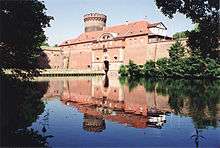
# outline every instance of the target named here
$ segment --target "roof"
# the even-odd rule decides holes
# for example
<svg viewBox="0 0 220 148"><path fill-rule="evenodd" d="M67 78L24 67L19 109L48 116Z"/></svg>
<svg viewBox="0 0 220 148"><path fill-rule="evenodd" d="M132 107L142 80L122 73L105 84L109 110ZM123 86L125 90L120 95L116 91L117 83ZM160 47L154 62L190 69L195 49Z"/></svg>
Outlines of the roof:
<svg viewBox="0 0 220 148"><path fill-rule="evenodd" d="M157 27L157 26L161 24L163 26L164 26L165 29L167 29L165 25L161 22L156 23L150 24L149 23L149 28Z"/></svg>
<svg viewBox="0 0 220 148"><path fill-rule="evenodd" d="M64 42L59 45L60 46L64 46L73 44L77 44L85 42L97 41L97 40L102 34L107 33L113 33L117 34L116 38L119 38L133 36L137 35L146 34L150 33L148 28L153 25L151 24L146 21L137 21L139 22L134 22L126 24L113 26L104 28L102 31L98 31L88 32L83 33L76 38L64 41Z"/></svg>

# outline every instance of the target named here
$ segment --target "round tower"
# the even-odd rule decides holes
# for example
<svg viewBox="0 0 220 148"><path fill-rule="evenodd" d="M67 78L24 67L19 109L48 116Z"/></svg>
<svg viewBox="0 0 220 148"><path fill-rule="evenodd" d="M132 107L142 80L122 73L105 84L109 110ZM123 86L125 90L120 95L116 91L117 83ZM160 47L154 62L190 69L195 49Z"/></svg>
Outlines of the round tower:
<svg viewBox="0 0 220 148"><path fill-rule="evenodd" d="M103 30L103 29L106 25L107 16L103 14L95 13L92 13L84 15L85 31L85 32L98 31Z"/></svg>

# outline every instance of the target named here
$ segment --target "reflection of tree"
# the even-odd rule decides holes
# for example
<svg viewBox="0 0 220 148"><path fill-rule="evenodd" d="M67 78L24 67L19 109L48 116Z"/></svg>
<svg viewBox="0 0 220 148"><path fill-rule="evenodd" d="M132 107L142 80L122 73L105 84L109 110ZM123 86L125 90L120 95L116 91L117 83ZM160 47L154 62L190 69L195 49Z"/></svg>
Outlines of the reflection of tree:
<svg viewBox="0 0 220 148"><path fill-rule="evenodd" d="M0 114L1 120L1 137L2 137L0 145L3 146L43 146L46 142L45 138L40 135L35 131L26 129L30 126L32 122L36 121L38 115L44 111L44 103L40 100L43 95L47 90L48 84L43 82L37 84L36 82L29 82L17 80L5 79L1 78L1 110Z"/></svg>
<svg viewBox="0 0 220 148"><path fill-rule="evenodd" d="M138 78L134 79L131 77L129 77L128 80L128 85L129 91L131 91L139 85L142 84L141 81L142 83L141 78Z"/></svg>
<svg viewBox="0 0 220 148"><path fill-rule="evenodd" d="M194 123L197 128L206 128L207 126L211 126L216 127L217 125L217 116L216 118L217 110L217 104L220 103L220 81L213 81L191 80L171 80L169 79L157 81L140 79L129 79L126 81L128 85L130 90L131 90L139 85L144 85L145 89L150 92L154 91L155 89L158 94L164 95L168 95L169 97L169 102L170 108L175 111L174 112L175 114L179 114L190 115L192 118Z"/></svg>
<svg viewBox="0 0 220 148"><path fill-rule="evenodd" d="M156 81L152 80L144 80L143 82L145 89L147 92L151 92L155 91L156 83Z"/></svg>
<svg viewBox="0 0 220 148"><path fill-rule="evenodd" d="M205 137L204 137L200 134L201 132L201 130L198 130L196 127L196 131L195 134L191 136L192 140L194 137L194 141L196 145L196 148L200 147L199 146L199 140L201 139L205 139Z"/></svg>

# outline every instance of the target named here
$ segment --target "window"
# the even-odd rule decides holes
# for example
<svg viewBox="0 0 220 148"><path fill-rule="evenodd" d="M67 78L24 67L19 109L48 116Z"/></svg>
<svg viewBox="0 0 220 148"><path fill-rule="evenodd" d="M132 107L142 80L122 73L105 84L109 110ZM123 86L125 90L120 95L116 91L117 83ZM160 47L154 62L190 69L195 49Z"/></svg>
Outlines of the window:
<svg viewBox="0 0 220 148"><path fill-rule="evenodd" d="M89 68L90 68L90 65L86 66Z"/></svg>
<svg viewBox="0 0 220 148"><path fill-rule="evenodd" d="M96 57L96 60L99 60L99 57Z"/></svg>
<svg viewBox="0 0 220 148"><path fill-rule="evenodd" d="M118 57L114 56L114 59L117 60L117 58Z"/></svg>
<svg viewBox="0 0 220 148"><path fill-rule="evenodd" d="M107 52L107 48L105 48L104 47L103 52Z"/></svg>

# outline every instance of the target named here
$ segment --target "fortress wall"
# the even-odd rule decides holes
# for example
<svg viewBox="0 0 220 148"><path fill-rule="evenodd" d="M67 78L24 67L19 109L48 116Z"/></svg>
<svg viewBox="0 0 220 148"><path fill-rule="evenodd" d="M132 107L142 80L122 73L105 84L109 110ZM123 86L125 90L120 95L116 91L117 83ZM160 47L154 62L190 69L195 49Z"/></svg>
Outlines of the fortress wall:
<svg viewBox="0 0 220 148"><path fill-rule="evenodd" d="M142 35L144 36L131 37L127 37L125 40L125 42L126 46L135 47L139 45L140 46L146 45L148 42L148 36L146 35Z"/></svg>
<svg viewBox="0 0 220 148"><path fill-rule="evenodd" d="M39 62L40 67L44 68L44 67L48 68L47 66L48 64L50 68L55 69L62 69L63 67L63 55L61 51L57 50L50 50L44 49L44 51L43 51L45 55L43 55L39 58L38 62Z"/></svg>
<svg viewBox="0 0 220 148"><path fill-rule="evenodd" d="M81 50L72 50L70 51L69 64L69 69L90 69L92 66L92 55L91 51Z"/></svg>
<svg viewBox="0 0 220 148"><path fill-rule="evenodd" d="M130 47L126 47L124 50L124 64L128 64L130 59L131 60L135 63L138 64L143 64L145 63L147 58L146 58L148 54L147 55L147 50L146 46L128 46Z"/></svg>

